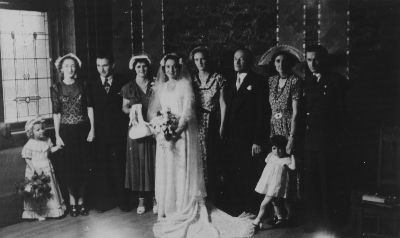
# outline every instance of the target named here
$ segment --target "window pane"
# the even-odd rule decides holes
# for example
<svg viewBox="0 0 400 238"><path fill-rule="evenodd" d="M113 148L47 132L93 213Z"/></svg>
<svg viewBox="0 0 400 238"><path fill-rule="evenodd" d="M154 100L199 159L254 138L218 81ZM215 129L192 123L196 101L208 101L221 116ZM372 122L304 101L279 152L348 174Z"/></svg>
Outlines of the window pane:
<svg viewBox="0 0 400 238"><path fill-rule="evenodd" d="M45 118L51 117L50 94L49 89L51 82L50 78L49 43L47 19L47 13L28 11L8 10L0 9L0 64L2 75L2 80L3 98L0 98L0 103L4 103L4 121L9 122L17 122L24 121L33 116L40 115Z"/></svg>

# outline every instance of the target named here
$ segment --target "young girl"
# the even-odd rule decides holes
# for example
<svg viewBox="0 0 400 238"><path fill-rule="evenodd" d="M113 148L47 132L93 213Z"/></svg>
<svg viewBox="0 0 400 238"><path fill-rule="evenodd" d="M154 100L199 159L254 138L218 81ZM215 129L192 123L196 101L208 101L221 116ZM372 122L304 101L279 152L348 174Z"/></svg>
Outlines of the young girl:
<svg viewBox="0 0 400 238"><path fill-rule="evenodd" d="M267 164L264 169L261 177L255 189L255 191L261 194L265 194L265 197L261 204L258 215L253 222L255 229L260 227L261 220L265 212L266 207L272 202L276 214L278 219L274 226L277 227L281 227L285 225L285 220L283 216L284 207L282 207L281 199L286 198L288 190L289 180L289 176L287 168L294 170L295 168L295 161L294 156L288 156L285 151L286 151L287 140L284 136L276 135L271 138L270 142L272 146L272 151L265 160Z"/></svg>
<svg viewBox="0 0 400 238"><path fill-rule="evenodd" d="M23 148L22 153L22 158L24 158L27 164L25 173L25 177L31 179L35 172L39 175L43 174L50 176L51 198L42 200L41 202L32 201L24 199L24 210L22 218L29 219L37 219L41 221L46 219L46 217L59 217L63 215L65 210L65 206L61 194L58 184L55 178L52 165L48 157L49 153L55 152L61 148L57 146L53 147L50 139L44 136L45 127L41 118L37 117L36 119L32 119L27 122L25 126L25 130L29 140Z"/></svg>

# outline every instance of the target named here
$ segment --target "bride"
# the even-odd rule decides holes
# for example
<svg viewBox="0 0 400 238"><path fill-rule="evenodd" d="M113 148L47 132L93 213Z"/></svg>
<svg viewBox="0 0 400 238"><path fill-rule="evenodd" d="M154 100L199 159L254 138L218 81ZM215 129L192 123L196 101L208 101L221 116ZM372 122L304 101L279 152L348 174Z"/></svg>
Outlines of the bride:
<svg viewBox="0 0 400 238"><path fill-rule="evenodd" d="M194 106L194 95L190 76L180 57L173 53L165 55L161 61L153 96L149 110L149 119L154 118L159 110L171 112L179 117L179 124L171 140L166 141L162 132L157 135L156 168L155 197L158 203L158 221L154 226L153 230L156 237L166 237L175 238L196 237L200 238L207 237L213 238L222 237L249 237L253 235L254 229L250 222L243 218L232 217L205 201L206 193L203 175L200 147L198 139L198 132Z"/></svg>

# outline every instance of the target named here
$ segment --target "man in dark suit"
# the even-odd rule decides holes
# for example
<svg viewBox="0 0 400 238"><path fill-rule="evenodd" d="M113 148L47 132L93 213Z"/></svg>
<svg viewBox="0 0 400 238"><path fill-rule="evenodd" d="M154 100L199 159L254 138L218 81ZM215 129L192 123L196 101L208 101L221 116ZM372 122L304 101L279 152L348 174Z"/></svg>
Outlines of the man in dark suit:
<svg viewBox="0 0 400 238"><path fill-rule="evenodd" d="M124 183L125 179L126 143L128 123L128 119L122 110L122 103L121 88L127 83L122 77L113 74L114 60L113 56L103 55L98 55L96 62L98 72L101 75L90 83L91 98L93 103L95 122L96 144L96 156L94 161L95 179L95 187L96 205L97 211L101 213L110 209L115 205L118 205L122 211L130 211L132 208L128 201L129 191L125 189Z"/></svg>
<svg viewBox="0 0 400 238"><path fill-rule="evenodd" d="M232 199L237 198L236 211L232 211L233 214L243 212L257 214L260 203L257 200L257 194L254 190L259 178L257 171L257 157L261 152L261 147L265 145L266 140L269 136L269 122L268 107L269 109L267 81L260 75L251 70L253 58L252 52L247 49L238 49L234 55L234 68L237 73L236 80L230 87L230 93L228 101L227 116L227 131L230 155L228 159L231 169L230 174L236 189L236 194Z"/></svg>
<svg viewBox="0 0 400 238"><path fill-rule="evenodd" d="M332 206L331 199L337 193L335 183L337 172L335 162L337 160L336 155L339 150L339 137L341 133L340 128L345 109L345 86L347 79L341 75L327 70L326 63L328 52L322 45L315 45L306 48L306 59L308 67L311 72L312 76L306 78L305 84L306 108L305 156L305 199L307 206L306 211L309 224L304 229L305 232L312 232L316 227L315 223L327 227L331 222L331 215L334 211Z"/></svg>

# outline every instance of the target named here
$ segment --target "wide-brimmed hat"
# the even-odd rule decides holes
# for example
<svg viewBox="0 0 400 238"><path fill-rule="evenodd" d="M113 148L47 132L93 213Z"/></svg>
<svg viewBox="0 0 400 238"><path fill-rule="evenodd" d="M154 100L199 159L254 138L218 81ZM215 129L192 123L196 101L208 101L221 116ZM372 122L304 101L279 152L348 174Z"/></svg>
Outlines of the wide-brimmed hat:
<svg viewBox="0 0 400 238"><path fill-rule="evenodd" d="M71 57L75 59L78 63L80 68L81 66L82 68L82 63L80 59L74 54L72 53L68 53L70 54L67 54L63 56L58 58L55 62L56 63L54 63L57 68L59 68L59 64L61 63L63 59L67 57Z"/></svg>
<svg viewBox="0 0 400 238"><path fill-rule="evenodd" d="M133 55L130 60L129 63L129 69L133 70L133 66L136 60L141 59L145 59L150 63L148 64L152 65L152 63L150 55L149 55L145 53L141 53L139 54Z"/></svg>
<svg viewBox="0 0 400 238"><path fill-rule="evenodd" d="M198 46L193 49L191 51L189 55L189 60L193 60L194 52L198 50L207 51L208 55L209 54L209 50L207 46Z"/></svg>
<svg viewBox="0 0 400 238"><path fill-rule="evenodd" d="M273 47L270 49L264 54L262 56L259 61L258 65L267 65L271 62L272 58L276 53L281 52L286 52L292 55L300 62L304 61L303 53L299 50L294 47L287 45L280 45Z"/></svg>

